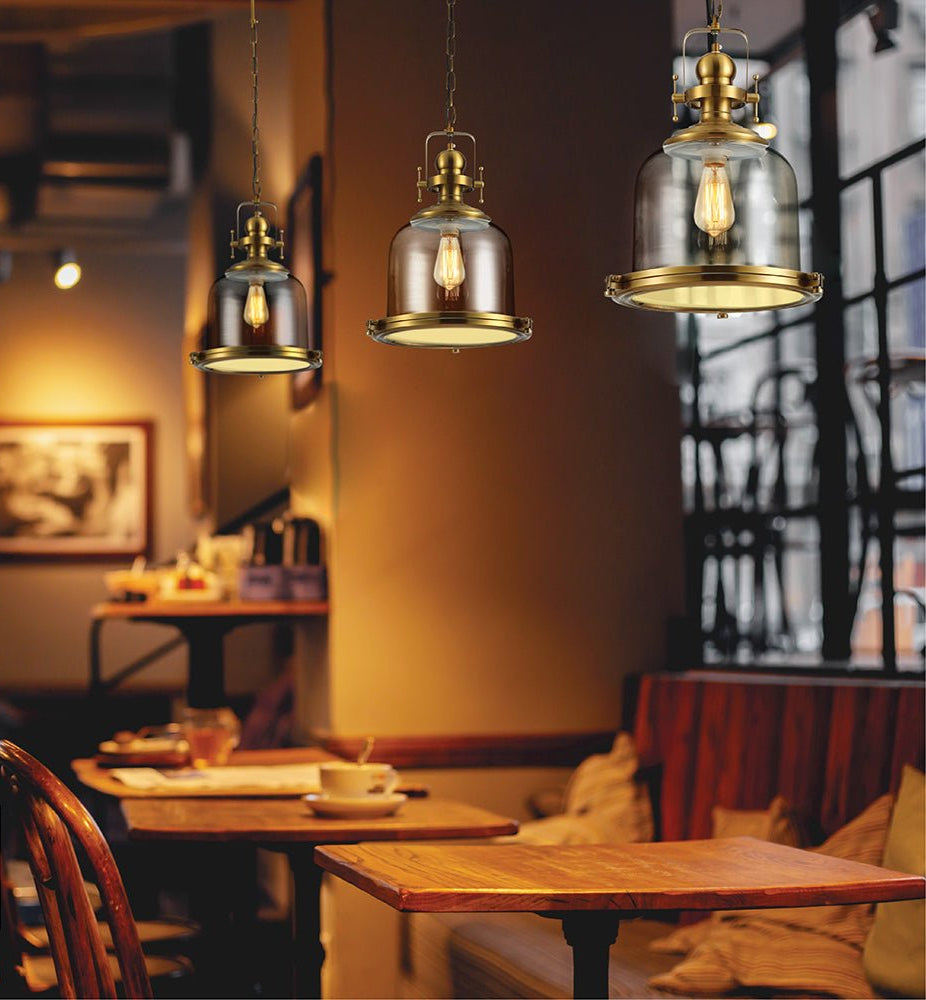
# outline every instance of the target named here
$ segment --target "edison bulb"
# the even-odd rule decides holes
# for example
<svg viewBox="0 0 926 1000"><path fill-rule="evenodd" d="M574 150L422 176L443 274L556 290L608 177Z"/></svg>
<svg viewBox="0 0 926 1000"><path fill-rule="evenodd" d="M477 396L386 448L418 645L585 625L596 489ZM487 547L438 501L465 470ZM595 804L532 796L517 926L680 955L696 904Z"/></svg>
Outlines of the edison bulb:
<svg viewBox="0 0 926 1000"><path fill-rule="evenodd" d="M255 329L267 323L270 315L263 284L259 282L252 282L249 286L248 292L243 314L244 321Z"/></svg>
<svg viewBox="0 0 926 1000"><path fill-rule="evenodd" d="M453 296L465 279L465 270L462 250L459 238L459 231L455 229L441 230L440 242L434 266L433 275L435 282Z"/></svg>
<svg viewBox="0 0 926 1000"><path fill-rule="evenodd" d="M722 156L714 156L709 159L705 159L701 176L693 214L695 223L702 231L715 238L730 229L736 219L729 176L726 167L726 158Z"/></svg>

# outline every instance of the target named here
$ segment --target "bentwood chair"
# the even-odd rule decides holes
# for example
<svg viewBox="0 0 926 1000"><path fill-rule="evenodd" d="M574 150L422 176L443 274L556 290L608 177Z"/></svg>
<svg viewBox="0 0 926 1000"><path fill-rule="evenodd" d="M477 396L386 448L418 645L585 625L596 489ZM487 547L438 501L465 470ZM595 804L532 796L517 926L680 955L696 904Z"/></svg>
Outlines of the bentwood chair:
<svg viewBox="0 0 926 1000"><path fill-rule="evenodd" d="M54 775L27 752L6 740L0 740L0 787L3 791L5 811L17 825L33 874L45 922L60 996L70 998L152 997L149 973L122 880L111 852L96 823L74 794ZM0 987L4 994L27 994L35 988L29 981L29 964L22 952L11 892L3 885L3 925ZM108 956L101 931L86 889L74 845L79 847L99 892L114 955ZM177 960L162 959L180 972L190 968ZM116 981L122 986L117 995Z"/></svg>

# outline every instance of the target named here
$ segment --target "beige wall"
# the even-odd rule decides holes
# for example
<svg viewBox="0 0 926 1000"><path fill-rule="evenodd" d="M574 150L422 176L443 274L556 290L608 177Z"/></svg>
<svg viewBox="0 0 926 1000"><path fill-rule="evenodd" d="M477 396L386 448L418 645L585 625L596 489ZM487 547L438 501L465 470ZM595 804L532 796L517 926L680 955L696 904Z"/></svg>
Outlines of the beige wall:
<svg viewBox="0 0 926 1000"><path fill-rule="evenodd" d="M342 733L529 731L609 726L618 718L621 676L662 662L665 618L680 606L677 410L670 323L618 309L601 297L602 276L630 263L631 194L635 168L666 130L664 53L669 51L667 5L659 4L627 48L618 12L605 5L520 4L470 0L458 8L458 125L476 132L487 173L487 209L513 239L519 309L535 318L535 339L523 345L454 355L376 346L363 335L365 320L384 313L386 255L390 237L415 209L414 178L425 132L442 124L443 12L424 0L377 3L343 0L331 5L331 63L326 63L324 0L298 0L262 14L262 124L265 195L282 202L311 153L326 153L326 264L336 277L326 293L325 389L314 405L288 419L282 381L252 382L273 401L249 421L256 452L272 460L261 485L291 475L296 512L319 518L328 535L332 606L330 627L304 630L303 721ZM71 295L49 292L44 258L21 254L13 281L2 289L6 314L0 357L4 388L0 417L148 416L157 420L157 556L164 559L191 540L181 408L182 337L196 331L206 272L177 258L100 254ZM6 622L3 683L79 684L85 676L86 608L103 593L96 566L0 567L0 609ZM227 69L241 60L240 25L229 14L216 27L216 193L235 198L248 195L247 88ZM253 469L222 422L213 440L234 470ZM150 642L127 628L109 644L114 659ZM57 630L40 628L33 608L54 606ZM629 84L636 99L631 117L615 111ZM209 225L208 206L198 205L198 226ZM184 282L197 291L184 306ZM179 676L176 662L158 676Z"/></svg>
<svg viewBox="0 0 926 1000"><path fill-rule="evenodd" d="M64 293L53 288L51 254L16 253L12 279L0 289L3 317L0 338L0 419L151 419L155 425L154 516L156 558L167 558L193 538L193 525L187 514L179 348L182 328L185 259L178 254L84 252L80 247L84 279L73 289ZM111 567L104 563L68 564L0 564L0 688L57 688L87 684L87 638L90 605L105 598L101 572ZM114 626L104 637L108 662L117 666L166 638L163 628ZM185 660L176 655L144 676L147 681L182 678Z"/></svg>
<svg viewBox="0 0 926 1000"><path fill-rule="evenodd" d="M458 6L458 127L476 132L487 181L486 209L513 239L519 311L535 318L535 338L523 345L453 354L379 346L365 337L365 321L384 313L386 257L390 238L416 209L414 181L426 132L443 124L443 8L425 0L380 3L340 0L332 6L332 126L326 166L333 179L326 202L333 229L327 262L335 277L326 302L326 398L295 425L295 492L313 500L329 531L331 610L328 658L309 665L317 697L306 703L316 725L349 734L563 730L617 724L623 675L662 664L666 617L680 608L680 523L677 397L673 386L673 323L617 308L602 297L604 274L630 265L632 192L636 168L667 131L668 4L652 4L630 47L624 44L626 25L617 5L540 2L531 5L472 0ZM322 462L329 420L332 452L330 485ZM620 110L630 89L633 110Z"/></svg>
<svg viewBox="0 0 926 1000"><path fill-rule="evenodd" d="M190 514L190 485L186 455L189 442L185 406L202 407L197 391L206 376L189 368L186 358L204 322L208 290L223 260L235 204L250 195L250 91L248 14L244 8L216 18L213 33L213 168L194 196L188 232L182 206L175 210L174 252L133 248L77 245L84 267L83 281L69 293L53 289L51 254L16 253L12 280L0 287L0 419L151 419L155 425L155 560L167 560L194 541L199 527ZM106 597L101 574L113 564L0 564L0 690L80 688L88 682L87 639L90 606ZM220 489L219 522L283 485L289 473L288 386L284 380L226 380L213 384L227 416L212 427L211 451L222 463L228 485ZM265 198L279 200L282 209L296 178L288 123L291 117L286 11L270 9L261 15L263 176ZM266 628L237 631L226 640L228 688L232 692L253 691L272 675L271 632ZM104 669L114 670L175 634L163 627L115 623L103 630ZM145 670L129 686L168 684L183 690L187 656L181 651Z"/></svg>

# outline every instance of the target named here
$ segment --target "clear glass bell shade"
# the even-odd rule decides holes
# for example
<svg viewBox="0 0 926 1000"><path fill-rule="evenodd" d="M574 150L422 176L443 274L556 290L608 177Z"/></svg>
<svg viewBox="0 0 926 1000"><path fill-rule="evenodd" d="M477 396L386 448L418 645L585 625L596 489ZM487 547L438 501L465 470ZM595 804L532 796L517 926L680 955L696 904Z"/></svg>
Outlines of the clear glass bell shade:
<svg viewBox="0 0 926 1000"><path fill-rule="evenodd" d="M821 276L800 272L797 181L788 162L771 148L758 156L739 158L725 155L721 147L694 158L657 152L643 164L636 182L633 273L610 276L607 294L623 304L675 312L735 312L785 308L816 300L822 293Z"/></svg>
<svg viewBox="0 0 926 1000"><path fill-rule="evenodd" d="M297 279L281 270L261 279L260 272L239 274L232 278L227 274L213 284L209 297L206 342L204 349L191 355L193 364L205 371L236 374L264 374L292 372L321 366L321 353L307 349L307 303L305 289Z"/></svg>
<svg viewBox="0 0 926 1000"><path fill-rule="evenodd" d="M532 321L515 315L512 250L507 235L491 222L474 229L448 225L405 225L392 240L389 257L387 303L387 318L368 323L368 334L379 342L417 347L457 349L498 345L530 338Z"/></svg>

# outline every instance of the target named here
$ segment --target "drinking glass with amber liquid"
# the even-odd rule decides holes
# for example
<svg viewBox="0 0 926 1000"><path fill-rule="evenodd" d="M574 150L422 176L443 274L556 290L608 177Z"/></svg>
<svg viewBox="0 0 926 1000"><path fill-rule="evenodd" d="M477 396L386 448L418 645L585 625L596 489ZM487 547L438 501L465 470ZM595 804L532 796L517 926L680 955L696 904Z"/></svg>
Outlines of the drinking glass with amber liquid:
<svg viewBox="0 0 926 1000"><path fill-rule="evenodd" d="M197 769L226 764L233 749L238 745L241 729L239 720L229 707L195 708L184 709L183 724L184 731L189 747L189 752L192 766Z"/></svg>

